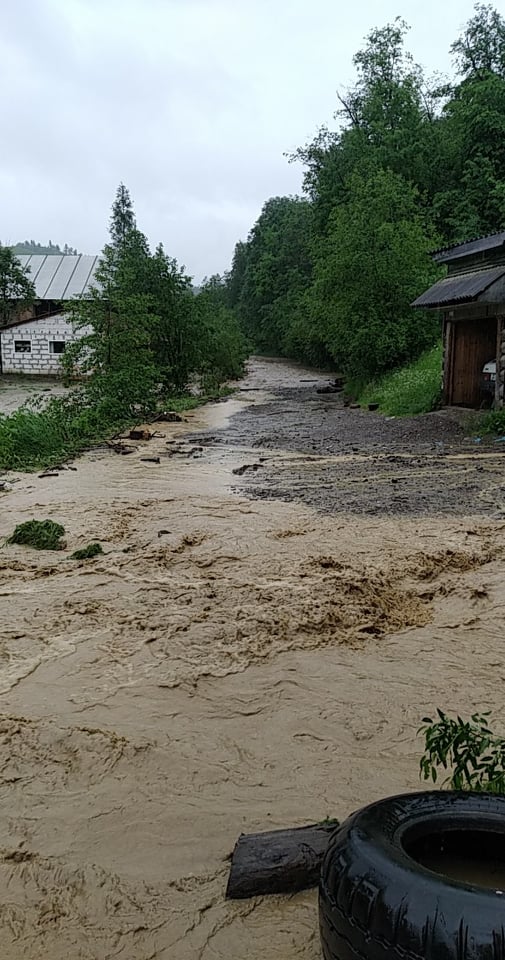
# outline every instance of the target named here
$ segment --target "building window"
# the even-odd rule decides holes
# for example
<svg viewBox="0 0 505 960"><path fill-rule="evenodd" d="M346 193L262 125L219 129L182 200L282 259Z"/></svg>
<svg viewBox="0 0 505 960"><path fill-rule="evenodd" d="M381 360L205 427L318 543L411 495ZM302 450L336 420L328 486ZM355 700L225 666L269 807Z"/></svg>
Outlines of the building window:
<svg viewBox="0 0 505 960"><path fill-rule="evenodd" d="M14 340L14 348L16 353L31 353L31 341L26 341Z"/></svg>
<svg viewBox="0 0 505 960"><path fill-rule="evenodd" d="M50 341L50 352L54 354L63 354L65 351L65 345L66 347L65 341Z"/></svg>

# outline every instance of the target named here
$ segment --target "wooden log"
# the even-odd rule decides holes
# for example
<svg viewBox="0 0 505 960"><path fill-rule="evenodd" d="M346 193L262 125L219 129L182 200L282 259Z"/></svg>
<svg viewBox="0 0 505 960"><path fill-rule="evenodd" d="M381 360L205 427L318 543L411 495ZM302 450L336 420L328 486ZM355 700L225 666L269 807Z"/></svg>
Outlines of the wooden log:
<svg viewBox="0 0 505 960"><path fill-rule="evenodd" d="M331 835L338 826L337 820L303 827L240 836L231 857L231 865L226 894L228 899L242 899L259 895L290 893L318 885L321 864Z"/></svg>

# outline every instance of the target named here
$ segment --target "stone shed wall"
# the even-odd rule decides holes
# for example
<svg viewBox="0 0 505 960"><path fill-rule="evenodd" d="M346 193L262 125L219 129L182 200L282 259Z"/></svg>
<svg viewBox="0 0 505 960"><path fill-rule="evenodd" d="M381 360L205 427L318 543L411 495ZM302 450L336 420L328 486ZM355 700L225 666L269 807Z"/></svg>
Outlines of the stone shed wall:
<svg viewBox="0 0 505 960"><path fill-rule="evenodd" d="M495 408L501 408L504 406L505 396L505 315L498 315L498 341L497 364L496 390L495 395Z"/></svg>

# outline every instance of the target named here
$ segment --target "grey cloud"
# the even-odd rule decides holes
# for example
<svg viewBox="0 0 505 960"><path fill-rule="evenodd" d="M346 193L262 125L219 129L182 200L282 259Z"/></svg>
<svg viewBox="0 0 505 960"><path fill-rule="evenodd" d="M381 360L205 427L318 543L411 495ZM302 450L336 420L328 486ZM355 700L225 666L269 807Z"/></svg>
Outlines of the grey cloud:
<svg viewBox="0 0 505 960"><path fill-rule="evenodd" d="M271 195L298 192L301 185L301 169L289 165L282 155L312 136L320 122L331 121L337 88L353 80L352 56L371 27L392 19L398 13L397 0L383 0L380 5L368 0L344 8L333 0L167 0L25 0L20 5L4 4L0 40L0 111L3 146L0 156L1 240L10 241L26 237L72 243L85 252L98 252L105 239L110 206L118 182L123 179L131 190L140 224L154 244L159 240L197 277L227 268L237 239L245 237L263 202ZM450 67L447 51L459 24L471 15L474 0L447 0L442 9L438 0L404 0L402 13L413 26L410 42L415 57L431 69ZM437 17L437 35L434 39L431 23Z"/></svg>

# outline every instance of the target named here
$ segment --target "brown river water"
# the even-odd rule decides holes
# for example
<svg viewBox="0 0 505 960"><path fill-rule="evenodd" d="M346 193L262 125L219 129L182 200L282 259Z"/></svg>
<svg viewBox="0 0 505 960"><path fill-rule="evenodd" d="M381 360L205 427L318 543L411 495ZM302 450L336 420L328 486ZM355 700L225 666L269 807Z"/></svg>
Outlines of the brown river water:
<svg viewBox="0 0 505 960"><path fill-rule="evenodd" d="M7 536L18 522L49 517L65 525L66 549L59 554L6 545L0 553L0 935L2 960L315 960L320 956L316 892L231 903L224 900L230 853L239 834L344 817L358 807L388 794L419 788L420 721L440 706L464 715L490 705L499 718L505 675L503 647L505 522L501 448L473 449L443 417L394 424L316 395L318 374L283 362L255 360L235 397L188 414L186 424L157 424L160 435L123 457L104 447L90 452L53 477L11 474L12 489L0 495L0 537ZM70 552L98 539L105 555L84 563L69 560Z"/></svg>

